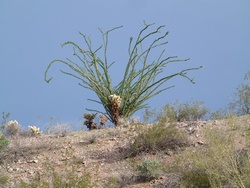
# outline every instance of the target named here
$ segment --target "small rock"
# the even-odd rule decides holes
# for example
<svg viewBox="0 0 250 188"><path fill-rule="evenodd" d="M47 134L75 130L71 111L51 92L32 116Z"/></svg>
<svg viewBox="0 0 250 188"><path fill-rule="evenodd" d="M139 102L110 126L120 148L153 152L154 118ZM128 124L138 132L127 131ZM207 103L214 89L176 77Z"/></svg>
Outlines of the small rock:
<svg viewBox="0 0 250 188"><path fill-rule="evenodd" d="M203 145L206 144L202 141L201 141L196 142L200 145Z"/></svg>
<svg viewBox="0 0 250 188"><path fill-rule="evenodd" d="M200 125L202 127L206 126L207 122L206 121L202 121Z"/></svg>
<svg viewBox="0 0 250 188"><path fill-rule="evenodd" d="M36 160L33 160L33 163L38 163L38 160L34 159Z"/></svg>
<svg viewBox="0 0 250 188"><path fill-rule="evenodd" d="M30 174L34 174L34 171L29 171L26 173Z"/></svg>
<svg viewBox="0 0 250 188"><path fill-rule="evenodd" d="M14 171L13 168L8 168L7 171L9 172L13 172Z"/></svg>
<svg viewBox="0 0 250 188"><path fill-rule="evenodd" d="M19 171L21 169L17 168L13 168L13 171Z"/></svg>
<svg viewBox="0 0 250 188"><path fill-rule="evenodd" d="M116 141L117 143L117 139L115 137L110 139L112 141Z"/></svg>
<svg viewBox="0 0 250 188"><path fill-rule="evenodd" d="M87 144L86 145L90 142L84 141L79 141L79 144L83 145Z"/></svg>
<svg viewBox="0 0 250 188"><path fill-rule="evenodd" d="M180 127L187 127L189 125L187 123L181 122L180 125Z"/></svg>
<svg viewBox="0 0 250 188"><path fill-rule="evenodd" d="M28 160L27 163L38 163L38 160L36 159L32 159L34 160Z"/></svg>
<svg viewBox="0 0 250 188"><path fill-rule="evenodd" d="M23 162L19 160L15 160L17 161L13 161L18 164L22 164Z"/></svg>
<svg viewBox="0 0 250 188"><path fill-rule="evenodd" d="M172 156L173 155L173 151L169 150L168 150L164 153L167 155Z"/></svg>
<svg viewBox="0 0 250 188"><path fill-rule="evenodd" d="M164 176L162 176L158 179L165 180L167 178Z"/></svg>
<svg viewBox="0 0 250 188"><path fill-rule="evenodd" d="M195 129L191 127L190 127L186 130L188 130L189 134L193 134L195 131Z"/></svg>
<svg viewBox="0 0 250 188"><path fill-rule="evenodd" d="M70 159L72 157L64 157L59 160L61 161L65 161Z"/></svg>

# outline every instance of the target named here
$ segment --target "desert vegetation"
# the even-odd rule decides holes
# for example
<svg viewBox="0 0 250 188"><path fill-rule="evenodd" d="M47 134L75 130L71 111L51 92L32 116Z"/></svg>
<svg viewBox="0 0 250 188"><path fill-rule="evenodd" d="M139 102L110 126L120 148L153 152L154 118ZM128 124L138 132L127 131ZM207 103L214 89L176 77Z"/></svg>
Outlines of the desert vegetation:
<svg viewBox="0 0 250 188"><path fill-rule="evenodd" d="M35 125L28 126L28 130L19 124L17 120L10 120L10 113L3 113L0 128L0 186L14 188L55 188L68 187L75 188L102 187L113 188L128 187L181 188L204 187L212 188L225 187L250 188L250 156L249 152L250 136L250 116L249 112L250 100L249 79L250 71L245 76L244 83L237 88L232 102L224 109L210 113L209 109L203 106L203 102L194 100L184 103L177 101L171 104L167 104L160 109L145 109L144 122L134 119L132 115L137 111L147 106L144 102L169 88L159 88L167 81L176 76L181 76L193 82L186 73L199 68L185 69L168 76L159 77L165 66L171 63L181 61L174 57L163 57L164 49L156 61L148 63L147 59L153 49L167 44L164 40L169 32L158 32L165 27L161 26L152 31L146 32L154 25L145 23L144 27L139 33L136 39L131 38L129 42L129 58L122 81L116 86L112 85L108 69L114 64L108 62L107 57L108 36L112 32L122 27L117 27L106 32L100 30L104 44L94 50L92 46L91 39L82 34L86 47L82 48L73 42L66 42L63 46L71 44L74 48L74 55L81 65L72 60L68 59L66 61L57 59L50 63L45 73L45 78L48 82L53 78L47 79L47 74L52 65L57 62L62 63L74 72L61 71L82 81L80 85L95 92L100 101L92 100L103 105L105 112L90 110L83 114L84 120L83 124L89 130L74 130L65 124L51 124L43 131ZM142 49L144 42L152 36L150 45ZM104 58L98 57L100 49L104 49ZM104 126L109 121L116 125L112 127ZM95 119L99 114L99 120Z"/></svg>
<svg viewBox="0 0 250 188"><path fill-rule="evenodd" d="M172 188L193 187L249 187L250 167L249 153L250 133L250 114L245 114L240 116L236 114L219 119L211 119L205 120L189 117L203 117L209 111L197 104L202 103L192 101L184 105L174 105L173 112L186 111L180 120L174 116L169 116L169 110L165 110L166 106L158 111L154 110L145 112L145 116L154 116L155 121L150 123L128 120L129 124L121 124L116 127L106 128L104 127L89 131L68 131L61 134L54 132L50 134L40 133L35 135L32 129L24 130L20 125L16 125L14 121L6 121L7 116L3 113L3 121L6 125L2 132L0 153L1 157L1 167L0 186L5 187L100 187L168 187ZM7 126L14 123L19 129L14 135L9 133ZM90 122L96 124L93 119L89 118ZM50 125L57 128L61 125ZM193 109L188 115L188 109ZM23 134L27 130L30 134ZM63 131L65 125L61 124Z"/></svg>
<svg viewBox="0 0 250 188"><path fill-rule="evenodd" d="M65 43L61 46L73 46L73 53L75 57L73 60L68 58L66 60L56 59L50 63L45 72L45 81L49 83L54 77L48 78L48 72L54 63L58 63L66 65L71 71L68 72L61 70L62 73L72 76L82 81L78 84L87 89L94 91L100 101L89 99L100 104L104 107L105 112L103 112L116 127L118 123L119 118L129 118L137 111L146 107L145 101L174 86L160 88L166 82L175 77L180 76L186 78L192 83L195 81L186 74L192 70L197 70L202 67L184 69L170 75L163 75L162 73L165 67L172 63L189 61L189 59L180 60L177 56L173 56L165 57L165 49L161 49L167 44L166 38L170 32L163 31L164 26L160 26L157 28L152 30L153 24L148 24L144 21L144 28L141 30L136 38L131 37L129 41L128 54L128 62L124 70L124 74L119 83L115 86L113 85L109 70L111 66L114 66L115 62L109 62L107 55L109 34L121 28L123 26L116 27L105 32L99 28L104 43L97 47L93 47L91 38L81 33L80 34L83 38L85 43L85 47L81 47L77 44L71 41ZM161 50L157 58L149 61L151 53L157 49ZM103 54L99 54L102 49Z"/></svg>

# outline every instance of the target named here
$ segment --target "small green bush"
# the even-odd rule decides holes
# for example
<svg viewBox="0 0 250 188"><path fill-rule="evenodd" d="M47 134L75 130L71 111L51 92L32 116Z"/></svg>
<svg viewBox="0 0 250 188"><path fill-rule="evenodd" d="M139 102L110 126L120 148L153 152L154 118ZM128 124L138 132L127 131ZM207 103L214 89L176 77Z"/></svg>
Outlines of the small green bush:
<svg viewBox="0 0 250 188"><path fill-rule="evenodd" d="M225 109L221 108L222 109L219 109L211 113L210 119L215 120L220 120L230 118L230 117L235 115L235 112L232 111L232 109L226 108Z"/></svg>
<svg viewBox="0 0 250 188"><path fill-rule="evenodd" d="M3 173L1 169L0 171L0 187L4 187L7 183L9 181L9 177L8 177L4 171Z"/></svg>
<svg viewBox="0 0 250 188"><path fill-rule="evenodd" d="M129 155L134 156L140 153L145 152L155 152L164 150L169 149L176 149L180 147L185 146L188 144L187 138L184 133L177 129L174 124L172 124L168 126L166 126L162 124L155 124L146 128L138 128L137 133L138 131L138 135L134 137L131 141L129 148L127 152Z"/></svg>
<svg viewBox="0 0 250 188"><path fill-rule="evenodd" d="M4 112L2 112L2 120L0 124L0 134L3 134L6 126L7 124L7 119L9 118L10 114L11 113L7 113L7 114Z"/></svg>
<svg viewBox="0 0 250 188"><path fill-rule="evenodd" d="M207 108L203 107L202 108L203 103L202 101L198 102L199 101L192 101L182 104L178 102L180 101L177 101L172 104L168 104L164 106L157 116L157 120L164 123L164 122L179 121L177 122L184 121L194 121L199 120L203 118L207 115L209 111Z"/></svg>
<svg viewBox="0 0 250 188"><path fill-rule="evenodd" d="M229 105L229 106L237 115L241 115L250 114L250 82L247 83L247 79L249 82L250 78L250 71L248 71L245 75L244 79L245 83L243 83L239 86L237 88L235 93L234 94L232 102Z"/></svg>
<svg viewBox="0 0 250 188"><path fill-rule="evenodd" d="M5 129L7 124L7 120L10 115L10 113L5 114L5 112L2 112L2 120L0 124L0 152L9 145L9 141L5 138Z"/></svg>
<svg viewBox="0 0 250 188"><path fill-rule="evenodd" d="M191 102L183 104L180 104L177 110L177 121L194 121L199 120L205 117L206 115L209 111L207 108L201 106L205 103L203 102L191 101Z"/></svg>
<svg viewBox="0 0 250 188"><path fill-rule="evenodd" d="M149 180L153 179L158 178L162 170L161 167L162 167L161 163L155 160L151 160L153 159L149 160L146 160L141 163L142 164L137 165L137 171L139 171L140 176L146 180L146 181Z"/></svg>
<svg viewBox="0 0 250 188"><path fill-rule="evenodd" d="M115 177L110 177L106 183L105 184L106 187L109 188L115 188L120 187L119 184L119 179Z"/></svg>
<svg viewBox="0 0 250 188"><path fill-rule="evenodd" d="M197 188L195 187L204 188L211 188L211 187L208 176L205 171L202 171L193 169L192 171L188 170L189 171L185 172L183 177L180 182L181 187L190 188Z"/></svg>
<svg viewBox="0 0 250 188"><path fill-rule="evenodd" d="M9 145L9 141L3 136L5 135L0 135L0 151L7 147Z"/></svg>

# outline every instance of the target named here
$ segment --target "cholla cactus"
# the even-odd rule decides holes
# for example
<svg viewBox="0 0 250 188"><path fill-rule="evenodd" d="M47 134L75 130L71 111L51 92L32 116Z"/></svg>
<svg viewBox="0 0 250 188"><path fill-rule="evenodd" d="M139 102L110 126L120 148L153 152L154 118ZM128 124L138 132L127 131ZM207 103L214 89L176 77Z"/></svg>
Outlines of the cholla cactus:
<svg viewBox="0 0 250 188"><path fill-rule="evenodd" d="M109 98L111 101L111 107L113 119L115 125L119 124L118 123L118 121L120 114L120 106L122 101L121 97L114 94L115 95L110 95Z"/></svg>
<svg viewBox="0 0 250 188"><path fill-rule="evenodd" d="M20 130L19 124L17 120L12 120L8 122L6 126L6 134L12 136L17 135Z"/></svg>
<svg viewBox="0 0 250 188"><path fill-rule="evenodd" d="M100 128L102 128L108 120L109 120L107 116L101 113L99 116L100 120Z"/></svg>
<svg viewBox="0 0 250 188"><path fill-rule="evenodd" d="M7 125L7 126L11 126L12 125L17 126L18 125L18 121L16 120L12 120L8 122Z"/></svg>
<svg viewBox="0 0 250 188"><path fill-rule="evenodd" d="M97 129L96 123L94 123L94 119L96 115L96 114L85 113L84 115L83 115L86 120L85 120L83 124L86 125L89 130Z"/></svg>
<svg viewBox="0 0 250 188"><path fill-rule="evenodd" d="M41 135L42 133L43 132L39 130L41 129L35 126L28 126L30 130L32 133L32 134L37 135Z"/></svg>

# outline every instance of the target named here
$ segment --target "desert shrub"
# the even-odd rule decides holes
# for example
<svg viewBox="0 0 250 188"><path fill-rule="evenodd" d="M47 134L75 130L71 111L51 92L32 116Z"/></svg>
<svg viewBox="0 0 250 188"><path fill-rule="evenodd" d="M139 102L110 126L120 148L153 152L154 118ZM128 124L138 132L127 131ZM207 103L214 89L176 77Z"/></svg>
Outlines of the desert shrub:
<svg viewBox="0 0 250 188"><path fill-rule="evenodd" d="M5 187L5 186L7 183L9 179L9 178L6 172L4 171L6 170L1 169L1 166L0 168L0 187Z"/></svg>
<svg viewBox="0 0 250 188"><path fill-rule="evenodd" d="M130 143L128 151L125 152L130 156L134 156L140 153L145 152L155 152L170 149L176 149L180 147L188 145L187 137L186 137L184 133L177 129L174 124L170 124L169 126L165 126L164 124L154 124L154 125L144 128L138 128L137 133L138 131L138 135L133 138Z"/></svg>
<svg viewBox="0 0 250 188"><path fill-rule="evenodd" d="M44 128L44 129L43 133L49 135L55 134L58 135L64 136L73 131L73 127L69 124L61 122L60 119L59 119L55 117L51 117L49 122Z"/></svg>
<svg viewBox="0 0 250 188"><path fill-rule="evenodd" d="M0 135L0 151L5 148L9 145L9 141L3 136L5 135Z"/></svg>
<svg viewBox="0 0 250 188"><path fill-rule="evenodd" d="M66 124L62 123L64 124L59 124L54 127L53 128L53 132L52 130L53 134L64 136L65 136L72 131L72 129L70 125Z"/></svg>
<svg viewBox="0 0 250 188"><path fill-rule="evenodd" d="M191 102L183 104L180 104L178 108L177 109L177 121L194 121L199 120L205 117L206 115L209 111L207 108L201 106L205 103L203 102L191 101Z"/></svg>
<svg viewBox="0 0 250 188"><path fill-rule="evenodd" d="M146 108L144 113L143 116L143 121L144 123L148 123L151 119L152 122L154 117L155 118L157 112L156 109L150 110L148 109L150 108Z"/></svg>
<svg viewBox="0 0 250 188"><path fill-rule="evenodd" d="M140 121L140 117L132 117L128 118L120 117L118 120L118 126L122 127L126 127L130 128L135 127L142 124Z"/></svg>
<svg viewBox="0 0 250 188"><path fill-rule="evenodd" d="M7 123L7 119L9 118L10 114L10 113L5 114L5 112L2 112L2 118L0 126L0 152L9 145L9 141L5 138L5 130Z"/></svg>
<svg viewBox="0 0 250 188"><path fill-rule="evenodd" d="M248 82L246 81L250 79L250 71L249 71L245 74L244 81L244 82L236 88L236 90L233 94L231 102L228 104L226 108L223 108L216 111L211 114L211 119L225 119L235 115L239 116L240 115L250 114L250 86Z"/></svg>
<svg viewBox="0 0 250 188"><path fill-rule="evenodd" d="M203 118L207 115L209 111L207 108L203 107L202 108L203 103L202 101L198 102L199 101L192 101L182 104L178 102L180 101L177 101L172 104L168 104L164 106L163 107L159 113L157 113L157 121L159 121L163 123L177 121L194 121L199 120Z"/></svg>
<svg viewBox="0 0 250 188"><path fill-rule="evenodd" d="M235 115L235 113L232 109L228 108L221 108L211 113L210 118L210 119L214 120L218 120L230 118L230 117Z"/></svg>
<svg viewBox="0 0 250 188"><path fill-rule="evenodd" d="M54 127L57 123L58 124L59 121L60 120L54 117L51 117L49 123L45 126L44 130L44 134L50 135L54 133Z"/></svg>
<svg viewBox="0 0 250 188"><path fill-rule="evenodd" d="M159 177L159 176L162 172L162 164L159 162L155 160L151 159L150 160L146 160L142 162L136 166L136 169L139 173L139 175L143 180L148 181Z"/></svg>
<svg viewBox="0 0 250 188"><path fill-rule="evenodd" d="M210 187L214 188L223 187L239 187L241 188L250 186L250 180L249 182L250 174L250 160L248 151L242 150L237 150L236 147L235 138L233 134L223 132L223 131L207 129L205 134L206 140L206 145L202 148L195 149L191 148L185 151L185 153L181 155L177 158L176 163L178 167L173 167L174 171L182 174L182 177L180 183L183 187Z"/></svg>
<svg viewBox="0 0 250 188"><path fill-rule="evenodd" d="M124 70L124 73L120 82L115 86L113 86L109 71L114 64L114 62L109 62L107 56L109 34L113 31L121 28L121 25L105 32L100 29L103 41L103 44L95 48L92 45L93 43L90 37L85 36L84 34L80 33L83 38L86 46L83 48L71 41L65 43L61 46L73 46L74 55L75 59L71 59L67 58L66 60L56 59L49 64L45 72L45 81L49 83L54 78L47 78L48 71L54 63L59 63L65 65L69 68L70 72L62 71L60 72L74 77L81 81L80 85L95 92L99 100L90 99L91 101L96 102L102 105L106 111L105 115L116 125L119 117L130 117L137 111L145 107L146 107L145 101L172 87L158 89L166 82L172 78L179 76L186 78L193 83L195 81L187 76L188 71L200 69L202 67L185 69L173 74L160 76L166 66L174 62L188 61L190 59L179 60L177 56L164 57L165 49L161 50L156 59L152 61L151 52L157 48L161 49L168 43L165 39L169 32L162 32L164 26L160 26L152 31L150 31L154 24L146 24L144 21L144 28L139 33L135 40L130 36L128 51L128 62ZM103 55L98 54L103 50ZM91 110L97 112L99 111L93 110Z"/></svg>
<svg viewBox="0 0 250 188"><path fill-rule="evenodd" d="M176 108L175 106L170 104L166 104L166 105L162 107L161 111L157 113L157 121L162 122L160 123L173 122L177 121L177 115Z"/></svg>
<svg viewBox="0 0 250 188"><path fill-rule="evenodd" d="M12 120L8 122L5 128L5 133L9 136L14 136L18 135L20 131L20 127L18 122L16 120L12 121Z"/></svg>
<svg viewBox="0 0 250 188"><path fill-rule="evenodd" d="M87 136L85 137L86 143L90 144L97 143L98 139L98 136L94 134L93 135Z"/></svg>
<svg viewBox="0 0 250 188"><path fill-rule="evenodd" d="M25 127L26 128L22 127L20 129L19 136L24 138L27 137L34 136L32 132L28 129Z"/></svg>
<svg viewBox="0 0 250 188"><path fill-rule="evenodd" d="M2 112L2 119L0 125L0 134L3 134L6 126L7 125L7 121L10 115L10 113L7 113L7 114L4 112Z"/></svg>
<svg viewBox="0 0 250 188"><path fill-rule="evenodd" d="M110 177L106 183L105 182L105 187L110 188L116 188L121 186L119 186L120 182L119 184L119 179L115 177Z"/></svg>
<svg viewBox="0 0 250 188"><path fill-rule="evenodd" d="M197 187L204 188L211 188L211 186L208 175L207 174L205 171L195 170L197 169L193 169L188 171L187 171L182 178L180 182L181 187L193 188Z"/></svg>
<svg viewBox="0 0 250 188"><path fill-rule="evenodd" d="M245 83L243 82L240 86L238 86L235 93L234 93L232 102L229 105L232 110L234 110L237 115L241 115L250 114L250 84L246 82L248 81L246 80L250 80L250 71L248 71L245 75L244 81L245 81Z"/></svg>

